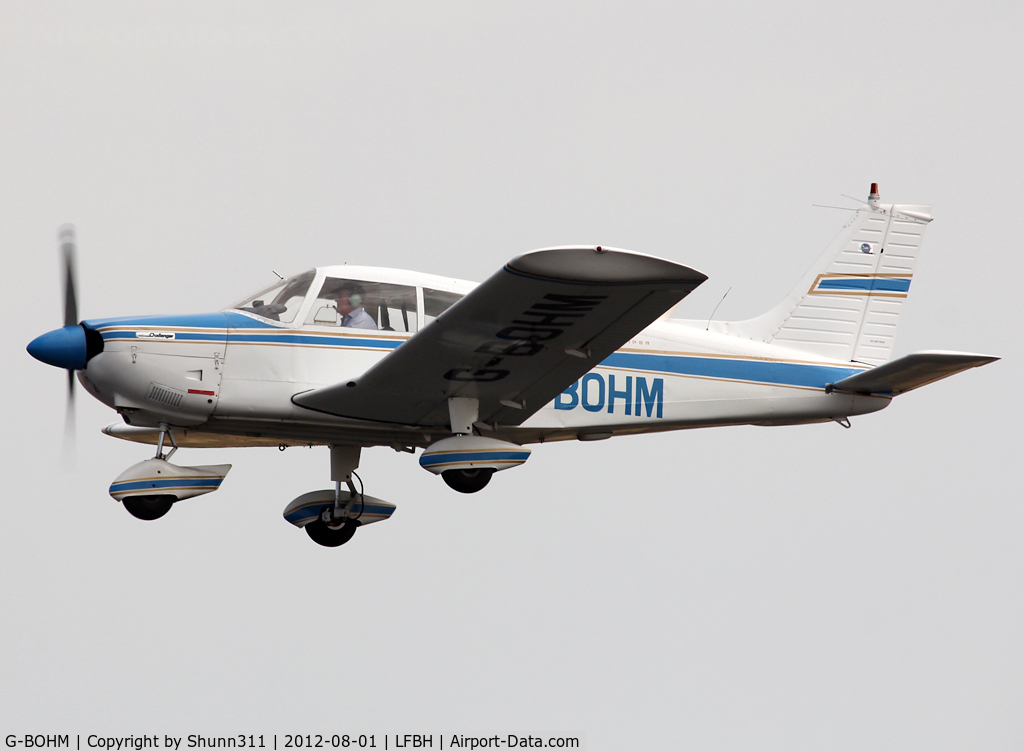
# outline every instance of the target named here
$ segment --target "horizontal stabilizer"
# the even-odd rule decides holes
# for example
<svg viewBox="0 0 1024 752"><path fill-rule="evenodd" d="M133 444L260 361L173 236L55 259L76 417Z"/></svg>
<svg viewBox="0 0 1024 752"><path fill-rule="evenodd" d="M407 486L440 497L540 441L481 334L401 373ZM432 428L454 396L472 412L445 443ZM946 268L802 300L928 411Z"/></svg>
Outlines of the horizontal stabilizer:
<svg viewBox="0 0 1024 752"><path fill-rule="evenodd" d="M832 388L837 391L867 394L890 394L894 396L945 378L970 368L982 366L1000 359L993 356L945 351L923 351L911 354L836 382Z"/></svg>

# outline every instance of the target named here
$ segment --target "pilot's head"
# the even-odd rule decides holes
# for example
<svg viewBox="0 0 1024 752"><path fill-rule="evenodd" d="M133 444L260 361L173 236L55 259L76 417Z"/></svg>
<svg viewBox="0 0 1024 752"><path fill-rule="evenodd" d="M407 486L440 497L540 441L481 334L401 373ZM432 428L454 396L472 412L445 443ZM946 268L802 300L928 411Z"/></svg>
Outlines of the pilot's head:
<svg viewBox="0 0 1024 752"><path fill-rule="evenodd" d="M338 312L344 316L363 306L363 300L365 292L361 285L351 282L346 282L332 292L328 294L328 297L333 298L336 303Z"/></svg>

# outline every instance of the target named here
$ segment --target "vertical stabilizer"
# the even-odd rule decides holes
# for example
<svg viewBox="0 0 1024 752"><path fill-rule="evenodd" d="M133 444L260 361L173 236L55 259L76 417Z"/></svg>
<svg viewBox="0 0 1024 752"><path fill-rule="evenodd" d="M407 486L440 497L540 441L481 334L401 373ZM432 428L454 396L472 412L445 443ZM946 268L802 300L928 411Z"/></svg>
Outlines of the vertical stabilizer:
<svg viewBox="0 0 1024 752"><path fill-rule="evenodd" d="M914 269L925 228L931 220L930 206L880 205L877 184L873 184L867 204L857 211L818 261L786 299L771 311L755 319L728 323L725 328L729 334L770 342L819 356L874 365L884 363L890 358L902 309L909 293Z"/></svg>

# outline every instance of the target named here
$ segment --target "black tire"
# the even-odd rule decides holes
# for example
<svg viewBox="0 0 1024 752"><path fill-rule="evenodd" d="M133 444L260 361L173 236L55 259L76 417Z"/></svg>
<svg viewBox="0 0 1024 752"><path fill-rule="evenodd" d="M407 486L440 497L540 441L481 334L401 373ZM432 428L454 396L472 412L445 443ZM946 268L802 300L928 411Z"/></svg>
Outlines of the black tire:
<svg viewBox="0 0 1024 752"><path fill-rule="evenodd" d="M319 545L327 547L338 547L348 542L353 536L360 524L358 520L350 518L341 526L335 528L329 527L321 518L308 523L304 528L308 536Z"/></svg>
<svg viewBox="0 0 1024 752"><path fill-rule="evenodd" d="M448 486L461 493L475 493L483 489L489 482L494 471L490 468L472 468L468 469L449 470L442 472L442 477Z"/></svg>
<svg viewBox="0 0 1024 752"><path fill-rule="evenodd" d="M124 508L137 519L150 521L157 519L165 515L177 500L174 495L154 495L152 496L139 496L125 497L122 501Z"/></svg>

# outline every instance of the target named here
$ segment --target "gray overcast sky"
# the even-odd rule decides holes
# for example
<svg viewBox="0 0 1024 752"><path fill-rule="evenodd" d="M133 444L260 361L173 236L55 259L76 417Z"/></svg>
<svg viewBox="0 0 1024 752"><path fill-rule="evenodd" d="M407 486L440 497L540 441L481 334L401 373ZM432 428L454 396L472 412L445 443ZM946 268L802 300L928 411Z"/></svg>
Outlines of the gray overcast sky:
<svg viewBox="0 0 1024 752"><path fill-rule="evenodd" d="M304 3L0 3L0 234L8 315L2 342L4 522L0 527L0 733L586 733L588 749L1020 749L1024 742L1024 521L1021 502L1021 228L1024 16L1016 2L976 3ZM754 316L782 297L844 222L841 194L863 197L876 180L885 200L936 207L896 350L957 349L1001 355L1004 361L909 394L852 426L717 429L548 447L474 497L460 496L391 449L365 451L361 474L370 493L398 504L399 513L337 550L320 549L280 518L287 501L328 483L327 449L183 450L176 462L235 464L222 489L147 525L130 518L105 492L111 480L150 451L99 434L117 415L79 392L77 472L59 471L65 375L30 359L24 344L61 323L56 227L69 220L78 226L82 317L216 310L284 273L342 260L482 280L515 254L548 245L590 241L665 256L710 275L681 313L706 317L730 286L718 319Z"/></svg>

